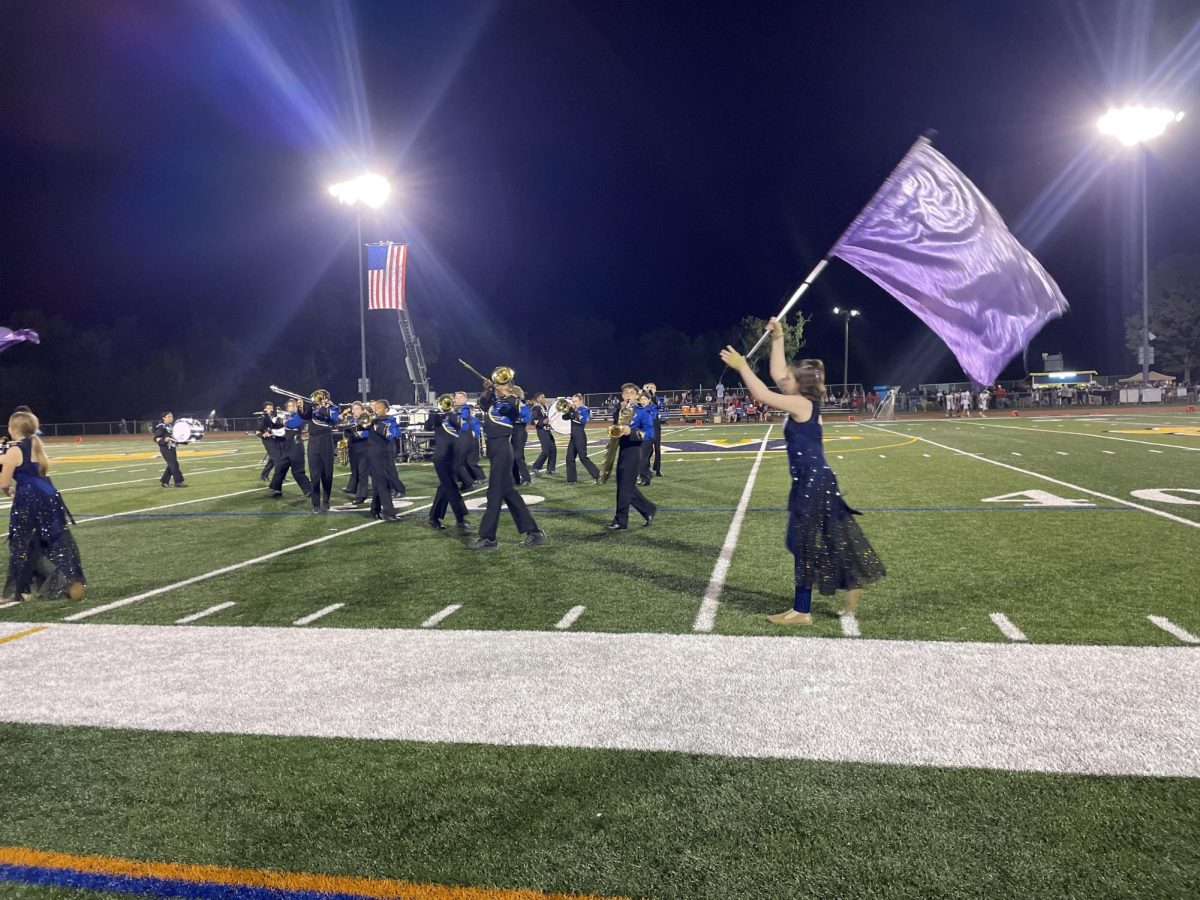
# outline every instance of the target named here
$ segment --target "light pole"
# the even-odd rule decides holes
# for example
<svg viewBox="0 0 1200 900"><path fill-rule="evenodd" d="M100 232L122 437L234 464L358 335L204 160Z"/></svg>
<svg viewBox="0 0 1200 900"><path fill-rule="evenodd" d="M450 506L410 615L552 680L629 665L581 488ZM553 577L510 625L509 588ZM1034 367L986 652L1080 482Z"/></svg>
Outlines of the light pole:
<svg viewBox="0 0 1200 900"><path fill-rule="evenodd" d="M1146 143L1153 138L1162 135L1170 124L1180 121L1185 113L1160 107L1127 106L1119 108L1110 108L1097 124L1101 133L1115 137L1126 147L1140 146L1140 180L1142 216L1142 281L1143 293L1141 343L1143 390L1149 385L1150 358L1148 315L1149 302L1148 281L1148 233Z"/></svg>
<svg viewBox="0 0 1200 900"><path fill-rule="evenodd" d="M361 221L361 209L364 204L373 209L381 207L391 192L390 183L381 176L368 173L352 180L331 185L328 192L341 203L353 206L356 212L357 256L359 279L359 291L361 370L359 390L362 401L366 402L369 392L369 383L367 375L365 316L366 302L364 284L364 269Z"/></svg>
<svg viewBox="0 0 1200 900"><path fill-rule="evenodd" d="M861 312L856 309L852 309L835 307L832 313L844 317L845 327L843 383L844 391L848 392L848 351L849 329L851 318L859 316Z"/></svg>

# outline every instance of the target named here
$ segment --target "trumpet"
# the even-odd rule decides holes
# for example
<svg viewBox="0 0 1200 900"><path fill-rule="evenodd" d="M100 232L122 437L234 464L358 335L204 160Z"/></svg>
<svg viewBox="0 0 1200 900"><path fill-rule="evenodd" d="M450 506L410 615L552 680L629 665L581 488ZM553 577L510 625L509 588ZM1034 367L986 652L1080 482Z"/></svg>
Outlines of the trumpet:
<svg viewBox="0 0 1200 900"><path fill-rule="evenodd" d="M452 411L454 407L454 402L453 395L447 393L439 396L437 400L437 408L443 413L448 413Z"/></svg>
<svg viewBox="0 0 1200 900"><path fill-rule="evenodd" d="M291 391L282 388L276 385L271 385L269 389L278 394L303 402L307 402L317 406L322 406L330 404L330 395L328 391L322 388L315 389L309 396L301 395Z"/></svg>

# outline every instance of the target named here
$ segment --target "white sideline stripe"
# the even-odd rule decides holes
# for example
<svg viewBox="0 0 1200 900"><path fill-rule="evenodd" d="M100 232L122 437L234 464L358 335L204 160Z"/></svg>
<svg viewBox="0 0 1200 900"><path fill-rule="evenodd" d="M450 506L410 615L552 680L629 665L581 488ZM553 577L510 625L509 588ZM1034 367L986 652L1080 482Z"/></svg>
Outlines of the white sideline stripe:
<svg viewBox="0 0 1200 900"><path fill-rule="evenodd" d="M555 626L557 629L564 630L569 628L581 615L585 610L586 606L578 605L570 609Z"/></svg>
<svg viewBox="0 0 1200 900"><path fill-rule="evenodd" d="M1083 432L1064 432L1064 434L1155 446L1165 448L1178 449L1186 451L1200 452L1200 447L1194 447L1148 441L1108 435ZM1045 429L1041 429L1009 425L974 423L978 426L1011 430L1021 430L1046 434ZM1134 422L1120 423L1113 420L1106 420L1106 424L1124 424L1163 427L1163 423L1156 423ZM1112 454L1111 450L1102 452ZM1164 437L1170 437L1164 433Z"/></svg>
<svg viewBox="0 0 1200 900"><path fill-rule="evenodd" d="M20 605L20 601L11 601L0 604L0 610Z"/></svg>
<svg viewBox="0 0 1200 900"><path fill-rule="evenodd" d="M757 456L748 476L743 492L711 577L692 629L698 632L711 632L715 623L715 617L720 597L730 566L733 554L749 502L753 487L773 425L767 429L762 441Z"/></svg>
<svg viewBox="0 0 1200 900"><path fill-rule="evenodd" d="M184 617L176 620L175 624L185 624L196 621L202 618L236 605L235 601L229 601L208 608L204 610Z"/></svg>
<svg viewBox="0 0 1200 900"><path fill-rule="evenodd" d="M361 525L351 527L305 542L171 584L146 592L65 617L63 621L76 621L193 584L262 562L380 524L382 520L372 520ZM409 508L397 514L403 516L430 508L432 503L423 506ZM486 488L479 488L462 494L466 497Z"/></svg>
<svg viewBox="0 0 1200 900"><path fill-rule="evenodd" d="M1178 638L1181 642L1192 644L1200 644L1200 638L1173 623L1168 619L1164 617L1153 615L1146 616L1154 625Z"/></svg>
<svg viewBox="0 0 1200 900"><path fill-rule="evenodd" d="M336 603L323 608L307 616L301 618L294 621L292 625L299 626L306 625L316 620L345 606L345 603Z"/></svg>
<svg viewBox="0 0 1200 900"><path fill-rule="evenodd" d="M928 458L932 458L930 454L924 453L923 452L923 457Z"/></svg>
<svg viewBox="0 0 1200 900"><path fill-rule="evenodd" d="M1164 451L1155 449L1149 449L1148 452L1161 454L1165 452Z"/></svg>
<svg viewBox="0 0 1200 900"><path fill-rule="evenodd" d="M1170 513L1096 491L1068 482L985 457L914 435L909 435L937 447L980 461L1005 468L1019 473L1088 494L1105 500L1149 513L1191 527L1200 528L1200 521L1187 519ZM885 433L895 434L897 433L877 426L868 426ZM1107 453L1112 451L1101 451Z"/></svg>
<svg viewBox="0 0 1200 900"><path fill-rule="evenodd" d="M437 612L421 623L421 628L430 628L438 624L461 608L462 604L452 604Z"/></svg>
<svg viewBox="0 0 1200 900"><path fill-rule="evenodd" d="M206 497L202 497L180 502L98 516L82 519L77 523L81 526L93 522L119 517L177 507L179 506L222 499L252 493L261 492L262 488L254 488L226 494Z"/></svg>
<svg viewBox="0 0 1200 900"><path fill-rule="evenodd" d="M1108 455L1116 455L1114 451L1104 450L1101 451L1101 452Z"/></svg>
<svg viewBox="0 0 1200 900"><path fill-rule="evenodd" d="M1011 451L1011 455L1020 457L1022 454L1018 452L1013 451L1012 453Z"/></svg>
<svg viewBox="0 0 1200 900"><path fill-rule="evenodd" d="M1003 634L1012 641L1027 641L1026 635L1018 628L1002 613L991 613L990 618Z"/></svg>
<svg viewBox="0 0 1200 900"><path fill-rule="evenodd" d="M855 614L851 612L842 614L839 616L843 636L850 637L859 637L861 634L858 621Z"/></svg>
<svg viewBox="0 0 1200 900"><path fill-rule="evenodd" d="M1070 455L1066 452L1062 451L1056 451L1056 454L1059 455L1065 456Z"/></svg>

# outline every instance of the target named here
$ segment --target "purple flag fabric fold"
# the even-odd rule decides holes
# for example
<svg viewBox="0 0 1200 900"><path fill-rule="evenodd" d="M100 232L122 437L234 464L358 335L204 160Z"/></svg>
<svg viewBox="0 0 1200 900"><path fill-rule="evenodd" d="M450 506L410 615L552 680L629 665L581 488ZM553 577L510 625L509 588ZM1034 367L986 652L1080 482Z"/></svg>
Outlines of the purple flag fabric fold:
<svg viewBox="0 0 1200 900"><path fill-rule="evenodd" d="M971 380L990 385L1005 366L1047 322L1062 315L1069 307L1059 288L1035 257L1017 241L991 203L963 173L923 138L918 141L830 252L865 274L912 311L948 345Z"/></svg>
<svg viewBox="0 0 1200 900"><path fill-rule="evenodd" d="M41 342L37 333L31 329L23 329L13 330L0 325L0 353L17 344L25 341L29 341L36 344Z"/></svg>

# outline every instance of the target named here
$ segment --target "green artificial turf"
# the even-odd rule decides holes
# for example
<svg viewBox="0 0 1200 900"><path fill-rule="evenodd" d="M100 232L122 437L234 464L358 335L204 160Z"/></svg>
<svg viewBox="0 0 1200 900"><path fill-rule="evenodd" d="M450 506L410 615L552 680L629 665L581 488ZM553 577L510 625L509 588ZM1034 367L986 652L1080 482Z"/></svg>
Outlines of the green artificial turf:
<svg viewBox="0 0 1200 900"><path fill-rule="evenodd" d="M438 882L655 897L1186 897L1200 889L1200 783L1195 780L1071 776L792 761L730 759L682 754L154 733L0 725L7 766L2 780L7 809L0 821L0 843L83 854Z"/></svg>

